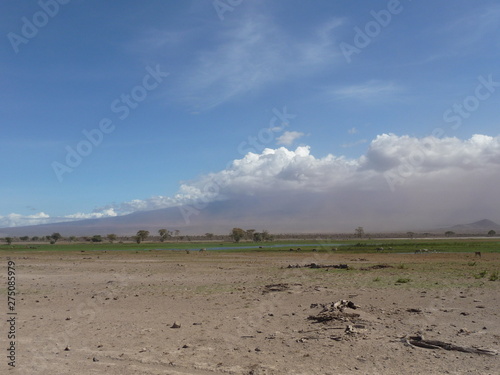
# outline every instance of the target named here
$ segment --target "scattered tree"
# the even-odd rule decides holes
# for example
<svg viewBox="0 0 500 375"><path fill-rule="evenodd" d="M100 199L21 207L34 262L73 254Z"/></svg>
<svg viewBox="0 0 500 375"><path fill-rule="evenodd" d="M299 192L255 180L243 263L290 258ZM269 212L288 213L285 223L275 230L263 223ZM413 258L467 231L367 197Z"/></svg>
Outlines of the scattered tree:
<svg viewBox="0 0 500 375"><path fill-rule="evenodd" d="M408 238L413 239L415 234L416 233L409 231L411 232L407 232L407 234Z"/></svg>
<svg viewBox="0 0 500 375"><path fill-rule="evenodd" d="M253 234L253 241L256 242L261 242L263 240L262 233L256 232L254 233Z"/></svg>
<svg viewBox="0 0 500 375"><path fill-rule="evenodd" d="M489 236L495 236L496 235L496 231L494 230L490 230L488 233Z"/></svg>
<svg viewBox="0 0 500 375"><path fill-rule="evenodd" d="M103 240L101 235L94 235L91 239L92 242L102 242L102 240Z"/></svg>
<svg viewBox="0 0 500 375"><path fill-rule="evenodd" d="M165 229L160 229L158 232L160 236L160 241L163 242L167 239L171 237L172 235L172 234L169 230Z"/></svg>
<svg viewBox="0 0 500 375"><path fill-rule="evenodd" d="M262 236L262 240L265 241L273 241L274 239L274 238L267 230L263 230L261 234Z"/></svg>
<svg viewBox="0 0 500 375"><path fill-rule="evenodd" d="M6 241L8 245L11 245L13 241L13 238L9 237L5 237L5 241Z"/></svg>
<svg viewBox="0 0 500 375"><path fill-rule="evenodd" d="M117 235L112 233L113 234L107 234L107 236L106 236L109 242L112 243L117 240Z"/></svg>
<svg viewBox="0 0 500 375"><path fill-rule="evenodd" d="M206 236L208 240L212 240L214 238L214 234L212 233L205 233L205 237Z"/></svg>
<svg viewBox="0 0 500 375"><path fill-rule="evenodd" d="M254 238L254 233L257 231L254 229L249 229L247 230L246 231L246 238L250 240L253 240Z"/></svg>
<svg viewBox="0 0 500 375"><path fill-rule="evenodd" d="M33 241L38 241L41 239L37 236L34 236L30 239Z"/></svg>
<svg viewBox="0 0 500 375"><path fill-rule="evenodd" d="M51 240L51 242L55 243L59 240L63 238L61 234L59 233L54 233L50 236L49 240Z"/></svg>
<svg viewBox="0 0 500 375"><path fill-rule="evenodd" d="M146 240L150 233L149 231L145 230L139 230L137 233L137 235L135 237L136 242L139 244L143 241Z"/></svg>
<svg viewBox="0 0 500 375"><path fill-rule="evenodd" d="M455 232L451 231L446 231L445 234L446 237L449 237L455 235Z"/></svg>
<svg viewBox="0 0 500 375"><path fill-rule="evenodd" d="M77 239L77 237L75 236L70 236L69 239L70 242L75 242Z"/></svg>
<svg viewBox="0 0 500 375"><path fill-rule="evenodd" d="M363 237L365 233L364 232L364 228L360 226L361 227L359 227L355 229L355 233L356 237L361 238Z"/></svg>
<svg viewBox="0 0 500 375"><path fill-rule="evenodd" d="M230 234L230 237L234 240L232 241L238 242L243 238L245 237L246 233L243 229L239 228L233 228Z"/></svg>
<svg viewBox="0 0 500 375"><path fill-rule="evenodd" d="M23 236L19 238L21 239L19 240L24 241L28 241L29 240L29 236Z"/></svg>

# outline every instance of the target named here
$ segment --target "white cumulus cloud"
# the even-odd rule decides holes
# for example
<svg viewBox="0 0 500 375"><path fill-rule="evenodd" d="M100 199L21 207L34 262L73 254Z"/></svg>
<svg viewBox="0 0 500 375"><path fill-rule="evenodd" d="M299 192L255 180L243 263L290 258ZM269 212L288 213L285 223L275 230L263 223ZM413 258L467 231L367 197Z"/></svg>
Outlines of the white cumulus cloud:
<svg viewBox="0 0 500 375"><path fill-rule="evenodd" d="M421 138L391 134L381 134L371 141L365 154L353 159L331 154L321 157L314 157L309 146L296 147L293 151L283 146L275 149L268 148L259 153L250 152L240 159L234 160L228 168L181 183L178 193L174 197L157 196L146 199L138 199L99 208L88 214L80 213L55 218L43 213L25 216L16 214L0 216L0 225L5 226L16 226L91 218L111 217L138 211L144 211L177 206L227 200L242 202L249 199L276 204L282 203L281 211L284 215L292 209L296 210L290 217L291 221L298 211L313 212L310 221L311 226L317 219L318 227L335 218L346 225L362 225L362 221L381 229L385 223L397 223L402 226L420 225L428 228L438 223L450 221L463 222L486 218L499 221L498 187L500 183L500 136L474 135L469 139L425 137Z"/></svg>
<svg viewBox="0 0 500 375"><path fill-rule="evenodd" d="M291 145L298 139L304 136L304 133L295 131L285 131L281 136L277 138L277 144L280 145L290 146Z"/></svg>
<svg viewBox="0 0 500 375"><path fill-rule="evenodd" d="M24 215L13 213L4 216L0 216L0 226L5 227L9 227L29 225L35 225L49 223L50 221L50 216L43 212L31 215Z"/></svg>

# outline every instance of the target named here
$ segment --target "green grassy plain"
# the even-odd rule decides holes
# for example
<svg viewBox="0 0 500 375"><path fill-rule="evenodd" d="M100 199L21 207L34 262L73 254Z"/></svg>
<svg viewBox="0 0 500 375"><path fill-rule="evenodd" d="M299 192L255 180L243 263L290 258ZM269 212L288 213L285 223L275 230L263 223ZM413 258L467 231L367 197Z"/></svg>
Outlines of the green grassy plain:
<svg viewBox="0 0 500 375"><path fill-rule="evenodd" d="M204 248L215 251L226 252L281 252L300 247L303 252L316 250L321 253L333 252L342 254L347 253L412 253L420 249L427 249L431 252L478 252L493 253L500 252L500 240L496 238L461 239L455 238L453 239L430 239L422 240L418 239L412 240L407 239L373 240L366 239L356 240L330 240L326 241L320 240L285 240L258 243L250 242L235 243L231 242L197 242L193 241L175 242L144 242L140 244L128 242L124 243L75 243L59 242L55 244L48 244L18 243L11 245L4 244L0 245L0 251L10 251L14 250L26 252L67 251L138 251L161 250L197 250Z"/></svg>

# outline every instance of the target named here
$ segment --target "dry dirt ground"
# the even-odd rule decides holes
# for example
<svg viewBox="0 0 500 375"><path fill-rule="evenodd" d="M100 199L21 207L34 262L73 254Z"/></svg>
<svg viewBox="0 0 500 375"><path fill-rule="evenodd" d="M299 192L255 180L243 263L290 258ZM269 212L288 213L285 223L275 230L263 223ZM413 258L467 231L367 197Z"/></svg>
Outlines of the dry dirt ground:
<svg viewBox="0 0 500 375"><path fill-rule="evenodd" d="M500 266L500 254L483 254L482 259L474 259L473 254L395 254L241 253L151 251L133 252L109 251L79 253L40 252L9 254L16 264L17 280L17 348L16 369L8 368L5 354L0 357L0 374L121 374L336 374L500 374L500 355L488 355L410 346L404 338L415 334L465 347L478 347L498 351L500 347L500 281L489 281L488 276ZM330 313L330 320L319 322L308 317L321 315L322 307L340 300L352 301L358 308ZM353 270L335 269L288 268L288 265L310 264L348 264ZM3 322L0 326L2 347L6 348L6 288L2 287L1 317ZM7 254L3 253L1 284L6 285ZM370 268L380 264L389 264L392 268ZM484 270L489 271L483 276L475 276Z"/></svg>

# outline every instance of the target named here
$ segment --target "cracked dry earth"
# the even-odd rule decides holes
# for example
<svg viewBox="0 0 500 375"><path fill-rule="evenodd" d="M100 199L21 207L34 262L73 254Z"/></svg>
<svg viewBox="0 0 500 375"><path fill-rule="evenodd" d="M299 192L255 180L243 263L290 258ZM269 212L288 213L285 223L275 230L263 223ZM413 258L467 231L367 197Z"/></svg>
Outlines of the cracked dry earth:
<svg viewBox="0 0 500 375"><path fill-rule="evenodd" d="M361 259L348 254L274 253L239 253L151 251L138 252L88 251L84 253L27 253L9 254L16 263L18 279L18 367L7 371L6 359L0 363L1 373L20 374L173 374L468 374L500 374L500 356L413 347L404 338L415 334L465 347L479 347L498 351L500 346L500 281L473 278L476 267L470 266L472 254L439 254L415 255L367 254ZM348 264L351 269L291 268L286 266L311 263ZM479 267L498 270L500 254L483 254ZM331 304L345 299L344 306L336 312ZM402 277L411 281L397 283Z"/></svg>

